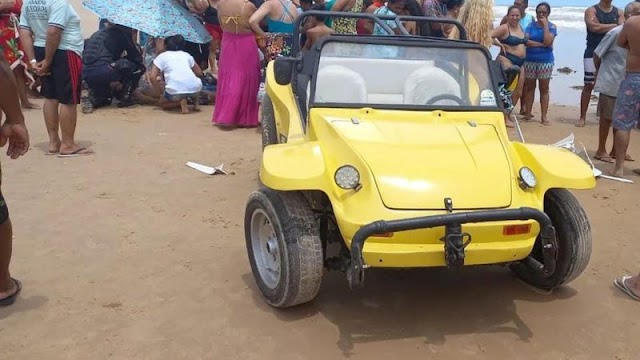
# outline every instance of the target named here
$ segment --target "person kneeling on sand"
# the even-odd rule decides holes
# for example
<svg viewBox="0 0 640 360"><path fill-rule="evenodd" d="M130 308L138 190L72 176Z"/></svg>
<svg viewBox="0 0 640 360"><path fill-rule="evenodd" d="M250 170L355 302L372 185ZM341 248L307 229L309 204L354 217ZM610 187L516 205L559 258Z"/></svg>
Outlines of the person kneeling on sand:
<svg viewBox="0 0 640 360"><path fill-rule="evenodd" d="M640 116L640 37L636 36L640 29L640 16L631 17L625 22L617 40L618 46L628 49L628 54L626 60L626 74L620 86L612 117L612 125L614 129L615 167L611 175L618 177L623 177L623 168L630 137L631 130L637 126ZM640 168L633 171L640 175Z"/></svg>
<svg viewBox="0 0 640 360"><path fill-rule="evenodd" d="M194 100L194 111L198 111L199 97L200 92L202 89L202 83L201 79L204 75L201 69L192 56L184 51L185 41L182 36L177 35L165 38L165 51L158 55L153 61L153 66L151 71L150 78L156 88L161 91L162 95L159 103L162 108L166 110L180 107L183 114L189 113L187 102L190 97ZM164 86L158 79L161 73L164 78Z"/></svg>
<svg viewBox="0 0 640 360"><path fill-rule="evenodd" d="M611 125L613 111L620 86L625 74L626 61L628 50L616 44L619 35L623 25L619 25L608 32L593 52L593 59L596 70L599 75L596 80L594 91L599 92L598 109L600 114L599 137L599 145L594 158L604 162L613 163L613 158L615 158L615 146L608 155L606 149L606 143ZM635 1L626 5L624 11L625 21L634 16L640 15L640 2ZM634 161L627 153L626 161Z"/></svg>

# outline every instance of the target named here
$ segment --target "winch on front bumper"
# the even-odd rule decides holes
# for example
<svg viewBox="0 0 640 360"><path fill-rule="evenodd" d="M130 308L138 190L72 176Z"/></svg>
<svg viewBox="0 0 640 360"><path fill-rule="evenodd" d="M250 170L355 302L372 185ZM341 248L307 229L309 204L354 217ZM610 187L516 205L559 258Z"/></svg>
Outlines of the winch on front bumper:
<svg viewBox="0 0 640 360"><path fill-rule="evenodd" d="M346 273L350 288L362 287L364 283L364 271L366 267L362 254L365 241L370 237L378 234L444 226L445 234L440 240L444 242L444 255L446 265L450 268L456 269L464 267L465 249L472 240L472 234L462 232L462 224L500 221L535 220L540 224L540 231L539 235L542 247L543 264L530 255L522 261L531 268L546 275L553 273L556 267L557 241L554 227L548 215L537 209L526 207L514 209L487 210L401 219L388 221L382 220L376 221L363 226L356 232L351 241L351 256ZM451 213L451 199L445 199L445 205Z"/></svg>

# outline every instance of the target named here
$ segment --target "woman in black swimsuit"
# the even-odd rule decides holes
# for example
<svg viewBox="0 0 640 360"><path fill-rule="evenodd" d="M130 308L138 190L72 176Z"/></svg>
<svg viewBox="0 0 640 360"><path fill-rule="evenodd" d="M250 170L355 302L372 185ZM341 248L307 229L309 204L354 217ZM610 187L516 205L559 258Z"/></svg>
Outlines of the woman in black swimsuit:
<svg viewBox="0 0 640 360"><path fill-rule="evenodd" d="M523 91L524 81L524 62L526 54L526 44L528 39L523 29L519 24L521 17L521 10L515 6L510 6L507 15L508 20L506 24L501 25L492 31L491 35L495 45L501 48L498 58L505 69L511 68L515 65L520 67L520 72L512 96L514 101L513 106L515 106Z"/></svg>

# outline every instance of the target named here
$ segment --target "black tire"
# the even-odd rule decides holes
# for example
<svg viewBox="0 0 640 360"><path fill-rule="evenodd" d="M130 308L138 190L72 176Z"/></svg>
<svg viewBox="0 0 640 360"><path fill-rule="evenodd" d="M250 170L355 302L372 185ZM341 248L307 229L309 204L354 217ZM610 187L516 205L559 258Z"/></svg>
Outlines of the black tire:
<svg viewBox="0 0 640 360"><path fill-rule="evenodd" d="M550 218L555 228L558 245L556 268L554 272L547 276L536 272L523 263L519 263L513 266L512 270L524 281L536 287L547 290L553 289L570 282L579 276L586 268L590 259L592 247L592 236L590 223L588 217L576 198L567 189L549 189L545 195L544 202L544 211ZM543 264L540 241L539 237L530 255Z"/></svg>
<svg viewBox="0 0 640 360"><path fill-rule="evenodd" d="M262 137L262 148L264 149L267 145L276 144L278 143L278 137L275 120L273 105L268 94L265 94L261 103L261 115Z"/></svg>
<svg viewBox="0 0 640 360"><path fill-rule="evenodd" d="M301 192L287 192L277 191L266 188L261 188L251 194L247 203L245 215L245 238L249 260L254 278L264 300L272 306L280 308L289 307L312 301L316 296L320 287L324 268L322 244L317 223L310 207ZM264 247L257 245L261 241L252 241L254 214L258 223L265 214L272 227L275 236L269 238L277 242L277 250L272 251L278 254L279 258L280 269L275 281L271 278L271 284L267 279L272 272L259 268L259 263L264 264L264 256L270 256L264 251L271 252L268 246ZM264 272L269 273L263 277ZM256 231L256 237L260 231Z"/></svg>

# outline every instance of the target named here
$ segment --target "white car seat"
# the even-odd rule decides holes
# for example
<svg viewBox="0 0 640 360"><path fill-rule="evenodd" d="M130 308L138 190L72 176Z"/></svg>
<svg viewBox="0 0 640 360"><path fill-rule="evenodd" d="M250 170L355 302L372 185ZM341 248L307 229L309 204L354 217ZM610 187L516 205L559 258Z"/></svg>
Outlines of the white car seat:
<svg viewBox="0 0 640 360"><path fill-rule="evenodd" d="M360 74L341 65L330 65L322 67L318 72L316 82L315 97L315 102L326 102L362 104L368 103L367 88L364 79Z"/></svg>
<svg viewBox="0 0 640 360"><path fill-rule="evenodd" d="M412 72L408 77L404 86L404 104L419 105L425 105L429 100L438 95L449 94L459 97L461 96L460 84L449 74L446 71L434 66L422 67ZM440 105L458 105L457 101L443 100L436 103Z"/></svg>

